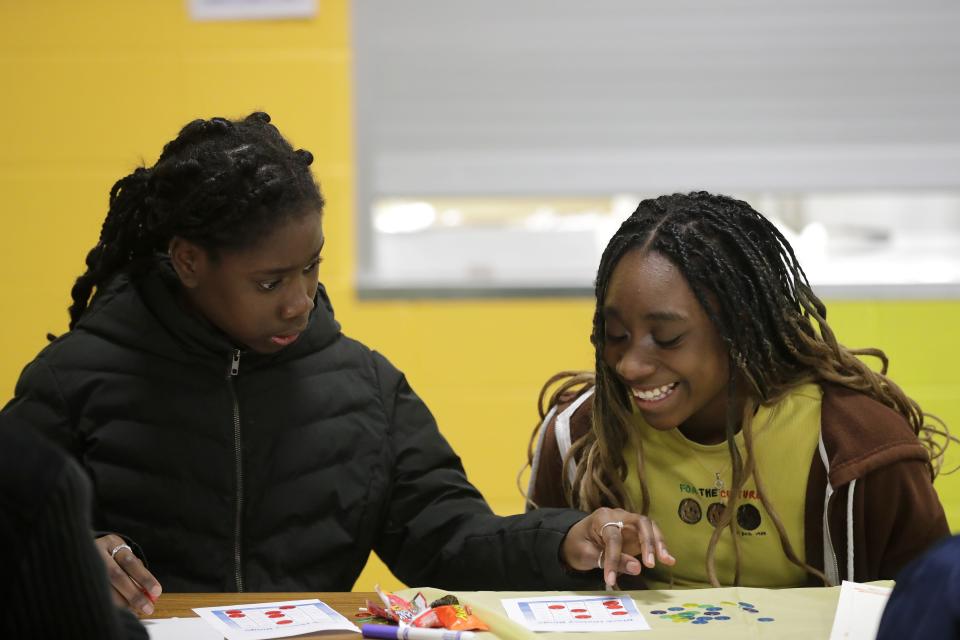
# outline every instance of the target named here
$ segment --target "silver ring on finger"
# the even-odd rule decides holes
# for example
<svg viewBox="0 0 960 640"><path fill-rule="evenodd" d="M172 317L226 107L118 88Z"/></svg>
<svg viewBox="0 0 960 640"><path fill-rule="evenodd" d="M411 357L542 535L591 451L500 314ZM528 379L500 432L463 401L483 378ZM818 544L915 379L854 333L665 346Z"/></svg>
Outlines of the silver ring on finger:
<svg viewBox="0 0 960 640"><path fill-rule="evenodd" d="M598 569L603 569L603 558L604 550L601 550L598 559L598 564L597 562Z"/></svg>
<svg viewBox="0 0 960 640"><path fill-rule="evenodd" d="M110 550L109 554L110 554L111 558L115 558L116 554L125 549L132 552L131 547L127 544L123 543L119 545Z"/></svg>
<svg viewBox="0 0 960 640"><path fill-rule="evenodd" d="M622 521L612 521L606 523L601 526L599 531L601 538L603 533L604 529L609 526L614 526L618 528L622 532L623 527L624 525Z"/></svg>

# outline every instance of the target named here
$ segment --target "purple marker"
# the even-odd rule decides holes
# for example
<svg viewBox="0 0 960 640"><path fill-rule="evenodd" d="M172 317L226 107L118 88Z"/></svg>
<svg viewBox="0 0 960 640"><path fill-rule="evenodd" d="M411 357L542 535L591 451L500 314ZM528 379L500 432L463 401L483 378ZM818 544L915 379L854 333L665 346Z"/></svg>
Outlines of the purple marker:
<svg viewBox="0 0 960 640"><path fill-rule="evenodd" d="M474 640L476 634L471 631L455 631L438 628L425 628L406 626L401 627L397 626L377 624L364 624L361 628L362 636L366 638L374 638L382 640Z"/></svg>

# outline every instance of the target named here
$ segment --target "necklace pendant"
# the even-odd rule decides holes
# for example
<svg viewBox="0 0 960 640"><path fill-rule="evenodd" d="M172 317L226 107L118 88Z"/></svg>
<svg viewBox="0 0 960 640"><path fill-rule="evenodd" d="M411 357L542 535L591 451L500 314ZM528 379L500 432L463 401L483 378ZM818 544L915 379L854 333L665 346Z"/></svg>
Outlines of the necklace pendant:
<svg viewBox="0 0 960 640"><path fill-rule="evenodd" d="M719 490L723 490L725 485L723 481L719 472L715 472L715 487Z"/></svg>

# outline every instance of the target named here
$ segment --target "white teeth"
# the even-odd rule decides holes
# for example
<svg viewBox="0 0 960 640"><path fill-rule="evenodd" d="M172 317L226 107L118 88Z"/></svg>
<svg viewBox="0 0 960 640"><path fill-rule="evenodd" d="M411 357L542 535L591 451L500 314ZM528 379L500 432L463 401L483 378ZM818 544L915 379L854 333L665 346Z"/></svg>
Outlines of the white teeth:
<svg viewBox="0 0 960 640"><path fill-rule="evenodd" d="M668 396L672 391L676 387L677 383L672 383L650 390L643 390L633 389L632 391L635 397L642 400L649 401L653 401L660 400Z"/></svg>

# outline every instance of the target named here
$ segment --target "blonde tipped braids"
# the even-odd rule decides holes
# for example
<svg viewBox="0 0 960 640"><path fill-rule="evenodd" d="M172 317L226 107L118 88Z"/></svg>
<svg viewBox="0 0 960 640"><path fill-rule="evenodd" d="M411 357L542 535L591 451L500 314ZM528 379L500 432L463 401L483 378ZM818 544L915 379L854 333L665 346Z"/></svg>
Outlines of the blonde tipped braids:
<svg viewBox="0 0 960 640"><path fill-rule="evenodd" d="M720 536L725 529L729 529L734 549L735 570L733 584L739 586L740 578L741 550L737 521L735 517L737 505L742 489L753 470L753 455L748 455L746 466L735 441L737 416L735 408L736 386L735 379L731 378L728 387L728 406L725 424L725 438L731 460L732 478L732 485L726 505L708 543L705 560L708 580L713 587L722 586L717 577L715 562L716 549Z"/></svg>
<svg viewBox="0 0 960 640"><path fill-rule="evenodd" d="M581 439L583 449L575 475L570 484L568 498L570 505L585 511L592 511L602 506L634 509L625 487L625 481L628 471L627 464L622 453L630 441L631 413L626 397L605 365L599 364L598 369L589 437ZM648 491L643 486L644 503L640 512L646 514L649 504ZM571 447L570 455L576 454L577 446Z"/></svg>
<svg viewBox="0 0 960 640"><path fill-rule="evenodd" d="M796 351L792 350L799 360L809 365L813 373L808 377L820 382L832 383L863 393L897 412L904 417L921 443L928 450L931 479L936 478L942 470L949 443L960 442L938 416L924 412L918 403L910 397L887 375L889 360L884 351L878 348L849 349L838 342L832 329L827 322L825 306L808 286L802 286L800 290L800 300L805 313L790 323L797 325L802 322L807 325L796 332ZM876 372L864 363L862 357L873 357L880 361L880 371ZM793 386L809 380L793 380ZM943 473L954 473L959 467L955 467ZM816 322L816 331L811 321Z"/></svg>
<svg viewBox="0 0 960 640"><path fill-rule="evenodd" d="M800 558L790 541L785 528L779 515L768 498L761 476L754 464L753 435L752 427L756 406L748 402L744 408L743 427L744 442L747 454L749 472L753 477L761 502L775 526L785 555L793 564L818 578L827 586L836 586L830 584L824 572L817 569Z"/></svg>
<svg viewBox="0 0 960 640"><path fill-rule="evenodd" d="M761 503L773 522L778 534L784 554L790 562L821 580L825 586L831 586L824 573L801 559L791 543L782 520L767 495L764 483L755 463L755 457L753 443L753 420L757 407L756 400L748 400L744 405L743 412L740 421L746 452L746 461L742 460L736 447L732 431L728 430L727 442L731 452L733 471L733 487L721 518L712 535L707 549L706 566L708 578L712 586L717 587L722 586L717 577L715 565L716 547L723 529L728 527L733 540L735 553L735 568L734 585L739 585L740 569L740 554L738 528L735 516L738 502L747 481L753 477Z"/></svg>

